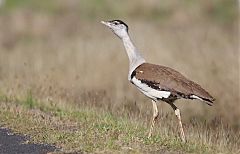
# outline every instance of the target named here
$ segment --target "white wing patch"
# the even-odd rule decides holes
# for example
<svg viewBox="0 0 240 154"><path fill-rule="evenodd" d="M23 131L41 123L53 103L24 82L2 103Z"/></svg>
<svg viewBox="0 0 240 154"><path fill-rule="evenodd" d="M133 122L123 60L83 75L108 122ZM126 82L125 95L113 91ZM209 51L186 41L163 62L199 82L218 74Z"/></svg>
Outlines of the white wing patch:
<svg viewBox="0 0 240 154"><path fill-rule="evenodd" d="M190 98L202 100L200 101L203 101L203 99L195 95L191 95Z"/></svg>
<svg viewBox="0 0 240 154"><path fill-rule="evenodd" d="M136 85L139 90L147 96L153 99L162 98L168 98L170 96L171 92L168 91L164 91L156 90L150 87L146 84L143 83L139 80L134 77L132 78L132 82Z"/></svg>

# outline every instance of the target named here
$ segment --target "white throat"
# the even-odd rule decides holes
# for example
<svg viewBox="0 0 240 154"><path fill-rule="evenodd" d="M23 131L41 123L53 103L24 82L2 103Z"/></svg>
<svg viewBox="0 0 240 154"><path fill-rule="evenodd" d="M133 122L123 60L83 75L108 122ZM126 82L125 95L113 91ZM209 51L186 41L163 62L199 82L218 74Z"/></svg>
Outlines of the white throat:
<svg viewBox="0 0 240 154"><path fill-rule="evenodd" d="M140 65L146 62L145 61L145 60L141 55L133 44L129 36L130 35L125 35L122 39L123 43L127 53L129 60L129 67L128 80L131 80L131 75L134 70Z"/></svg>

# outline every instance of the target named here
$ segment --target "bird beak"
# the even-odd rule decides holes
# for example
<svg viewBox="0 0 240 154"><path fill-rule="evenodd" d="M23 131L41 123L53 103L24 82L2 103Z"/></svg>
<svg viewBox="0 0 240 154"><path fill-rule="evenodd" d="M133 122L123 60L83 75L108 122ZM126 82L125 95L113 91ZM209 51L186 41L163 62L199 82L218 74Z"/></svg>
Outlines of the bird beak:
<svg viewBox="0 0 240 154"><path fill-rule="evenodd" d="M109 22L101 21L101 23L108 27L110 27L110 23Z"/></svg>

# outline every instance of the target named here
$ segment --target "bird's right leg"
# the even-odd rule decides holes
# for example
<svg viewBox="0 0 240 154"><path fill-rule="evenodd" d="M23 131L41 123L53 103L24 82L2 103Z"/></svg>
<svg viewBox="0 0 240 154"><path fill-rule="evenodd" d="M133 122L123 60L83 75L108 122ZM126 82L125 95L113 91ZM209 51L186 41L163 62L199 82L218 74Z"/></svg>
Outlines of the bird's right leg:
<svg viewBox="0 0 240 154"><path fill-rule="evenodd" d="M148 138L150 138L152 134L153 129L155 124L155 122L159 114L157 106L156 101L152 100L153 110L153 116L151 126L149 131Z"/></svg>
<svg viewBox="0 0 240 154"><path fill-rule="evenodd" d="M180 128L180 135L181 139L185 144L186 140L185 133L184 132L182 122L181 120L180 111L173 103L169 103L174 110L176 116L177 116Z"/></svg>

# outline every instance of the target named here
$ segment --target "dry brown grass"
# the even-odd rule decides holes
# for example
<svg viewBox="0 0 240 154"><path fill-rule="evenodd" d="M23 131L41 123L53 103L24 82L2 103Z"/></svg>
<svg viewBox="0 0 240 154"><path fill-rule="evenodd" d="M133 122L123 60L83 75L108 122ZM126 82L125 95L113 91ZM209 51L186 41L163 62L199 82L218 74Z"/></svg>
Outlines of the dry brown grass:
<svg viewBox="0 0 240 154"><path fill-rule="evenodd" d="M115 115L127 115L131 118L136 118L147 124L152 112L150 100L141 95L127 80L128 61L120 40L98 22L109 17L101 14L90 20L84 18L69 8L74 7L75 3L60 7L60 14L50 15L46 13L26 9L22 9L3 14L0 17L0 93L12 97L23 97L30 90L38 99L48 103L54 103L61 106L66 106L70 103L77 104L80 108L85 106L100 108ZM214 106L210 107L198 101L191 101L181 100L176 103L182 110L182 115L186 128L189 132L188 136L197 139L199 134L204 135L212 131L217 132L215 138L208 142L226 145L228 143L218 143L218 138L223 138L228 135L227 129L239 129L240 124L239 87L239 73L237 29L237 22L230 22L226 24L217 23L206 19L202 9L187 9L181 6L177 7L171 3L165 5L174 9L168 19L155 20L138 17L133 19L138 14L137 10L130 12L129 18L123 17L130 27L130 33L136 45L149 62L169 66L181 72L207 89L216 99ZM159 107L163 115L173 114L170 108L163 103L159 103ZM202 128L200 124L196 127L193 121L208 122L211 128ZM148 12L157 3L153 2L146 6L144 2L138 5L142 8L151 8L144 11ZM174 128L174 122L168 122L165 131L168 136L168 129ZM131 10L136 2L131 2L127 11ZM160 121L170 121L175 119L164 117ZM196 128L200 128L201 133L195 135ZM204 1L207 6L211 9L211 5ZM144 13L147 17L153 14ZM158 129L163 124L159 122Z"/></svg>

